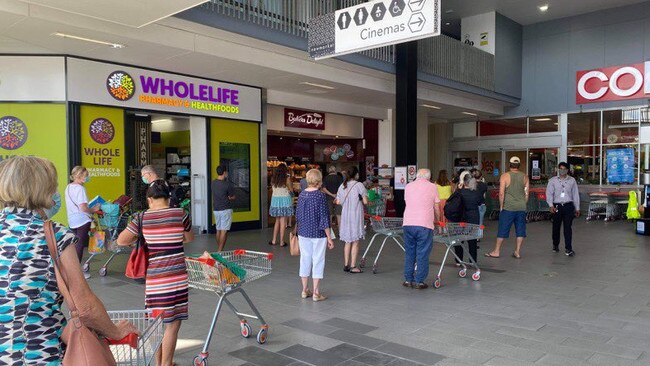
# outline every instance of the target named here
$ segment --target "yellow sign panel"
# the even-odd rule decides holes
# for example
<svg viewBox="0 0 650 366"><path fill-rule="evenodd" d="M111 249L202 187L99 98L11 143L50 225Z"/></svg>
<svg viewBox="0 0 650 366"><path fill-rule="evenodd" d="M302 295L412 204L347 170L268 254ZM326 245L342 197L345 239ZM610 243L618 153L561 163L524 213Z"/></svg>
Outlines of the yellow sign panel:
<svg viewBox="0 0 650 366"><path fill-rule="evenodd" d="M68 169L67 157L66 108L65 104L44 103L0 103L0 161L16 155L28 155L46 158L53 162L57 169L59 184L59 191L63 197L63 191L67 183ZM57 222L67 223L65 207L62 207L59 213L54 218Z"/></svg>
<svg viewBox="0 0 650 366"><path fill-rule="evenodd" d="M106 201L111 201L124 194L126 190L125 145L125 130L124 113L123 109L95 106L81 106L81 121L80 125L81 131L81 164L87 168L90 174L90 182L85 184L89 200L98 195L102 196Z"/></svg>

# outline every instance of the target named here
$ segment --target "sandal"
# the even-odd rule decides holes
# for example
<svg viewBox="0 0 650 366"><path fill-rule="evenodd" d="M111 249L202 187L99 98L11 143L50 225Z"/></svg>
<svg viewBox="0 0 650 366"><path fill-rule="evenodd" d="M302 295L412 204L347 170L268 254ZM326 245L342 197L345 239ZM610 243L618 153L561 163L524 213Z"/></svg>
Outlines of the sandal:
<svg viewBox="0 0 650 366"><path fill-rule="evenodd" d="M304 299L311 297L313 294L311 290L306 290L308 291L303 291L301 295L301 298Z"/></svg>
<svg viewBox="0 0 650 366"><path fill-rule="evenodd" d="M500 256L496 256L491 254L492 253L485 253L484 256L490 258L500 258Z"/></svg>
<svg viewBox="0 0 650 366"><path fill-rule="evenodd" d="M517 253L513 252L512 255L513 258L517 259L521 259L521 256L516 254Z"/></svg>
<svg viewBox="0 0 650 366"><path fill-rule="evenodd" d="M277 245L276 244L270 241L269 240L268 245L273 246Z"/></svg>
<svg viewBox="0 0 650 366"><path fill-rule="evenodd" d="M363 270L357 267L351 267L349 273L354 274L363 273Z"/></svg>
<svg viewBox="0 0 650 366"><path fill-rule="evenodd" d="M350 272L350 268L351 270L350 266L346 266L348 265L344 266L343 270L345 271L343 272Z"/></svg>
<svg viewBox="0 0 650 366"><path fill-rule="evenodd" d="M285 247L289 245L285 242L284 241L281 245L280 243L280 247Z"/></svg>

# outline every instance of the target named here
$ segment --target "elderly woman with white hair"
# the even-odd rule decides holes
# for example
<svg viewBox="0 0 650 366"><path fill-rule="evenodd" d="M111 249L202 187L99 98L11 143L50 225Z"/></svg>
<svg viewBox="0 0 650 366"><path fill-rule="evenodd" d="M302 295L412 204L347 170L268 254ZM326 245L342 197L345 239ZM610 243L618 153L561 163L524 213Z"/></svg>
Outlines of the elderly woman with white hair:
<svg viewBox="0 0 650 366"><path fill-rule="evenodd" d="M482 201L482 192L477 189L478 185L477 181L469 171L465 171L459 176L458 191L461 196L464 208L464 213L462 221L471 224L480 224L480 218L479 207ZM477 262L477 240L469 240L468 244L469 254ZM455 246L454 248L458 257L462 260L464 252L461 246Z"/></svg>

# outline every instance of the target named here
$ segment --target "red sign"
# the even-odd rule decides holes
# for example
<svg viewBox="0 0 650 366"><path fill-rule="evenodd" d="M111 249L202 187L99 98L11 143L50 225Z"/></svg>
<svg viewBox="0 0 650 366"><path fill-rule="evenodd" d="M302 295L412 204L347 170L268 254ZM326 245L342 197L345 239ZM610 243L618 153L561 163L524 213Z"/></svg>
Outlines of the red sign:
<svg viewBox="0 0 650 366"><path fill-rule="evenodd" d="M325 113L321 112L313 112L293 109L285 108L284 111L284 123L285 127L297 128L301 128L321 130L325 130Z"/></svg>
<svg viewBox="0 0 650 366"><path fill-rule="evenodd" d="M582 104L618 100L641 99L647 99L650 95L650 61L636 64L616 66L591 70L578 71L576 77L576 104Z"/></svg>

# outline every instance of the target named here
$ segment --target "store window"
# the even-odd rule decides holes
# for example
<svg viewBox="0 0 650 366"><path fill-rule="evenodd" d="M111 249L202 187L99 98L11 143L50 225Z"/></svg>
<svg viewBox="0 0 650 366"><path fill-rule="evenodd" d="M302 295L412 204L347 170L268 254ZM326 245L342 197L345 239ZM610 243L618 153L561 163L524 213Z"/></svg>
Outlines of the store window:
<svg viewBox="0 0 650 366"><path fill-rule="evenodd" d="M527 118L515 118L513 119L489 120L479 122L479 136L485 136L509 135L516 134L527 134Z"/></svg>
<svg viewBox="0 0 650 366"><path fill-rule="evenodd" d="M499 182L499 177L502 172L501 169L502 155L502 151L482 151L481 154L481 162L480 167L481 171L486 183L491 184L495 184Z"/></svg>
<svg viewBox="0 0 650 366"><path fill-rule="evenodd" d="M569 147L567 150L567 161L570 165L570 169L573 173L574 177L579 184L600 184L600 146L581 146L579 147Z"/></svg>
<svg viewBox="0 0 650 366"><path fill-rule="evenodd" d="M250 166L250 144L225 142L219 142L219 147L220 165L227 167L229 181L235 186L235 199L232 203L233 212L245 212L250 211L251 207L250 180L251 173Z"/></svg>
<svg viewBox="0 0 650 366"><path fill-rule="evenodd" d="M547 116L529 117L529 133L557 132L559 124L557 115L551 115Z"/></svg>
<svg viewBox="0 0 650 366"><path fill-rule="evenodd" d="M588 113L580 113L570 114L567 116L568 128L568 146L577 145L586 145L599 144L600 117L601 113L599 112L590 112Z"/></svg>
<svg viewBox="0 0 650 366"><path fill-rule="evenodd" d="M602 144L638 143L640 111L637 107L637 109L623 110L612 110L603 112L603 119Z"/></svg>
<svg viewBox="0 0 650 366"><path fill-rule="evenodd" d="M532 185L543 185L547 184L549 179L557 174L558 156L558 148L541 148L539 149L529 149L529 159L528 172Z"/></svg>

